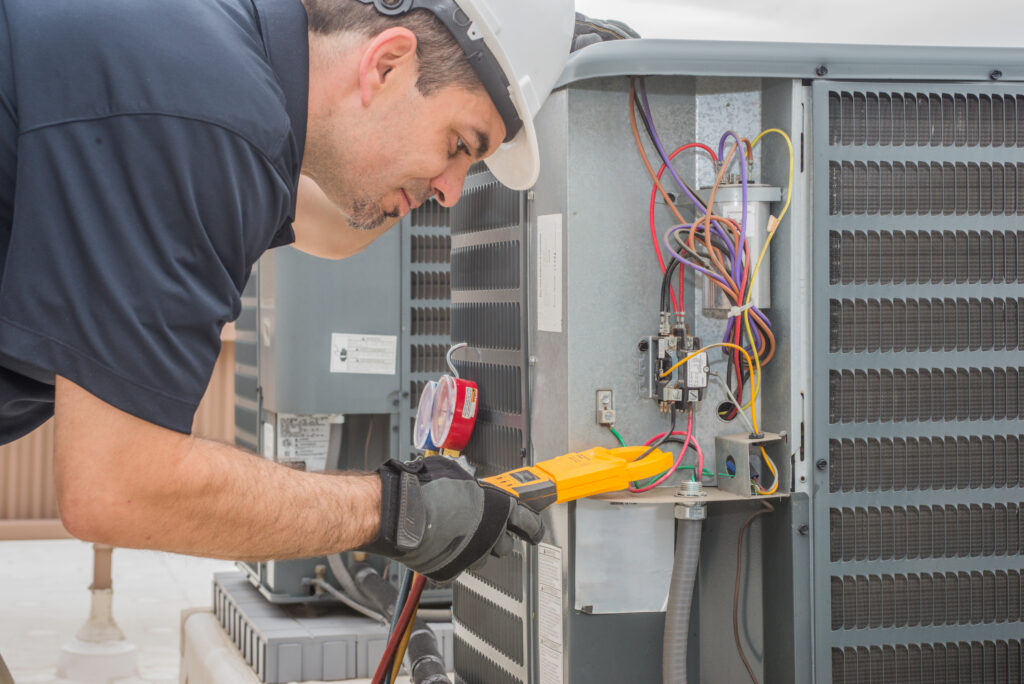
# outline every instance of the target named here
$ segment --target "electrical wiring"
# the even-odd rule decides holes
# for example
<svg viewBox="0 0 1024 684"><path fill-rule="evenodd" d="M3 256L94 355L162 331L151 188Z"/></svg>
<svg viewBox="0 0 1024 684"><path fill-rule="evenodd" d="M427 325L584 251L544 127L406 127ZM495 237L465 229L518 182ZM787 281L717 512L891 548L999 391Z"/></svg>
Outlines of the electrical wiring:
<svg viewBox="0 0 1024 684"><path fill-rule="evenodd" d="M779 482L779 478L777 469L773 461L767 454L764 448L761 446L760 450L763 458L773 476L773 482L772 487L765 489L758 484L756 487L757 492L762 495L772 495L778 490Z"/></svg>
<svg viewBox="0 0 1024 684"><path fill-rule="evenodd" d="M672 467L650 484L638 487L633 484L629 485L629 491L635 493L639 493L647 491L656 487L666 481L679 466L692 440L695 442L692 437L693 417L693 412L689 410L687 430L685 431L686 440ZM673 430L670 429L659 438L649 440L648 445L654 442L654 446L650 447L649 452L665 443L669 438ZM703 456L698 445L699 463L703 467Z"/></svg>
<svg viewBox="0 0 1024 684"><path fill-rule="evenodd" d="M733 632L736 646L741 659L753 683L759 684L757 678L746 657L740 640L738 624L738 606L743 554L743 538L745 531L754 519L761 515L773 512L774 508L769 502L761 500L763 508L750 515L744 522L739 529L737 545L737 558L736 573L733 596L732 617Z"/></svg>
<svg viewBox="0 0 1024 684"><path fill-rule="evenodd" d="M752 375L754 371L754 364L749 353L744 348L734 344L722 342L707 345L688 355L660 374L661 377L666 377L691 359L708 350L718 347L735 348L743 354ZM755 433L760 432L757 428L756 409L752 400L748 405L751 411L751 421ZM757 377L757 384L759 385L761 377Z"/></svg>
<svg viewBox="0 0 1024 684"><path fill-rule="evenodd" d="M609 425L609 429L613 435L614 435L621 447L625 447L627 446L625 442L617 430L613 426Z"/></svg>
<svg viewBox="0 0 1024 684"><path fill-rule="evenodd" d="M794 164L794 151L791 139L784 131L776 128L770 128L760 133L753 141L752 146L756 145L766 134L773 133L780 135L786 143L789 157L789 164L787 198L778 218L772 217L769 222L768 235L756 262L751 278L752 284L756 279L769 246L774 237L779 224L788 211L792 201ZM744 311L743 318L748 337L751 336L748 312ZM749 304L753 290L751 286L744 304ZM756 394L752 392L752 399L756 398ZM757 363L760 367L760 358Z"/></svg>
<svg viewBox="0 0 1024 684"><path fill-rule="evenodd" d="M652 184L651 196L649 206L649 222L651 235L659 265L664 274L667 268L662 257L660 246L657 239L655 212L658 189L657 185ZM714 164L718 163L718 159L713 150L705 144L695 142L686 144L678 148L668 156L668 162L672 161L681 153L689 149L700 149L706 152ZM678 299L672 293L673 310L682 311L686 308L683 301L683 280L681 275L680 280L680 293ZM664 162L655 176L659 181L668 167L668 163ZM664 301L664 283L662 300ZM670 266L679 262L673 261Z"/></svg>

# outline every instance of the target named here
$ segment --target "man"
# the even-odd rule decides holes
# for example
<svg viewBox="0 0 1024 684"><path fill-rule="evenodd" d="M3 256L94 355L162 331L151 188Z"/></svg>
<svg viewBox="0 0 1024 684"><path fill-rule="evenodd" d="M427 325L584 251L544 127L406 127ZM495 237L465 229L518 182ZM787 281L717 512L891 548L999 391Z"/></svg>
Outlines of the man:
<svg viewBox="0 0 1024 684"><path fill-rule="evenodd" d="M220 327L236 317L250 268L265 249L287 244L329 259L354 254L431 196L447 207L457 202L468 166L488 157L497 176L516 187L529 187L537 177L537 151L532 119L563 68L573 30L572 0L305 0L0 0L0 442L15 439L56 415L55 474L62 520L72 535L106 544L235 559L310 557L363 546L444 582L489 553L507 553L514 535L536 542L543 532L539 518L496 490L484 489L445 459L383 466L379 473L317 474L294 471L231 447L190 436L192 418L218 353Z"/></svg>

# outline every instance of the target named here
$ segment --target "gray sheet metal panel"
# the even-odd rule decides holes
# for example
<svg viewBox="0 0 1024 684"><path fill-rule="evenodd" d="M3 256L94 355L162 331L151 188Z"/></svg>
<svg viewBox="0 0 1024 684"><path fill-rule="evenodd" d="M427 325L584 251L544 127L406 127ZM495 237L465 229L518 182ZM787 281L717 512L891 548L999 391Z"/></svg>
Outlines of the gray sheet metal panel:
<svg viewBox="0 0 1024 684"><path fill-rule="evenodd" d="M289 247L273 250L264 256L260 268L260 321L263 344L260 359L260 376L264 408L280 413L303 414L326 413L396 413L401 369L397 358L393 375L342 374L329 372L331 333L347 333L400 336L400 279L402 272L400 262L401 230L393 230L386 233L361 253L339 262L316 258ZM365 306L368 301L376 302L375 306Z"/></svg>
<svg viewBox="0 0 1024 684"><path fill-rule="evenodd" d="M646 39L603 42L592 45L572 55L556 87L583 80L611 76L650 75L726 76L803 79L819 77L818 69L824 65L829 79L894 79L989 80L993 71L1000 71L1002 80L1024 80L1024 49L827 44L771 42L713 41Z"/></svg>
<svg viewBox="0 0 1024 684"><path fill-rule="evenodd" d="M939 231L1021 230L1024 222L1020 215L958 215L904 216L882 213L830 214L829 164L835 160L964 161L1020 161L1020 148L916 145L898 147L829 144L829 91L901 92L943 95L1021 95L1019 86L919 83L844 83L816 82L814 86L814 236L813 366L814 370L813 459L830 462L830 439L909 438L928 436L971 438L981 435L1021 434L1022 420L863 421L829 423L830 371L849 369L923 369L1005 367L1019 365L1019 352L1002 351L830 353L830 299L935 297L942 298L1022 297L1024 289L1019 283L993 285L962 283L848 285L830 282L830 230ZM853 629L833 629L832 583L835 578L863 578L930 573L977 573L1019 570L1021 562L1017 544L1005 554L947 553L946 528L929 530L927 539L943 537L942 554L938 558L913 554L897 558L885 550L844 560L833 560L833 546L848 529L829 522L831 511L882 511L927 506L952 506L1019 505L1024 499L1021 487L945 486L941 489L885 489L879 484L857 486L854 491L830 492L830 470L814 470L813 516L816 658L816 681L850 682L850 668L833 670L833 649L905 644L1011 642L1021 639L1021 622L990 622L968 618L964 624L917 627L882 627L887 618ZM889 534L878 535L881 528L866 526L863 541L869 545L877 538L880 545L888 544ZM963 668L954 682L982 681ZM859 663L870 651L846 652ZM964 536L963 519L956 518L960 537ZM958 454L958 467L973 465ZM959 70L940 75L958 79ZM975 529L968 526L966 540L970 542ZM881 663L881 650L874 657Z"/></svg>

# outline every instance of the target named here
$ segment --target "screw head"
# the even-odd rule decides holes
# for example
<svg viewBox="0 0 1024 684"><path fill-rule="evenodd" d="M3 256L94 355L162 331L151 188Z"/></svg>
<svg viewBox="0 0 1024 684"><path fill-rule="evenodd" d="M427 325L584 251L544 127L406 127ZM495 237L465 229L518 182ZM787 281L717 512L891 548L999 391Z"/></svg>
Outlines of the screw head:
<svg viewBox="0 0 1024 684"><path fill-rule="evenodd" d="M819 471L823 471L827 469L827 461L824 459L820 459L816 461L816 467Z"/></svg>
<svg viewBox="0 0 1024 684"><path fill-rule="evenodd" d="M819 65L815 70L815 74L820 77L824 77L829 73L829 69L824 65Z"/></svg>
<svg viewBox="0 0 1024 684"><path fill-rule="evenodd" d="M809 526L806 524L801 524L797 529L798 533L801 535L806 536L809 532Z"/></svg>
<svg viewBox="0 0 1024 684"><path fill-rule="evenodd" d="M989 75L990 79L994 81L1002 78L1003 74L1001 70L993 70Z"/></svg>
<svg viewBox="0 0 1024 684"><path fill-rule="evenodd" d="M638 345L638 350L641 352L646 352L649 348L649 344L647 340L641 340Z"/></svg>

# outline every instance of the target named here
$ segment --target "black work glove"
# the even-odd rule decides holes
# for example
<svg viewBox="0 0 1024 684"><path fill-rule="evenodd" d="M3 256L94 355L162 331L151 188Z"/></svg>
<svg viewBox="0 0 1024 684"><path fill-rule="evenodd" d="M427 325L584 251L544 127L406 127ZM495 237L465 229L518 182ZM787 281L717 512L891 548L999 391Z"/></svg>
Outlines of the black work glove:
<svg viewBox="0 0 1024 684"><path fill-rule="evenodd" d="M485 559L487 555L504 556L512 551L515 536L535 544L543 538L544 526L539 515L522 505L506 492L480 484L456 462L445 456L429 456L408 463L390 459L378 469L382 484L380 532L376 540L360 549L395 559L436 582L451 582L464 570Z"/></svg>

